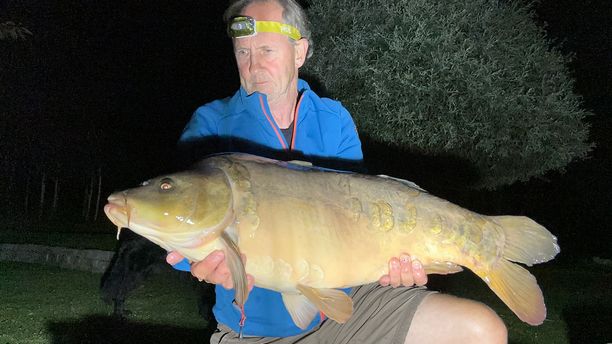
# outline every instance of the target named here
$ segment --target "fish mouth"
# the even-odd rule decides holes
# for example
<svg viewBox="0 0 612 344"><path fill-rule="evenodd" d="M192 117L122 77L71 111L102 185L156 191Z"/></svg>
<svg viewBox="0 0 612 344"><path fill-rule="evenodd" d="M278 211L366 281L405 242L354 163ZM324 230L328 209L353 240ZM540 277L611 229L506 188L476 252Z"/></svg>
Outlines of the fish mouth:
<svg viewBox="0 0 612 344"><path fill-rule="evenodd" d="M104 211L109 219L118 229L117 238L119 238L121 228L128 228L130 224L130 212L129 208L127 204L127 199L124 193L116 193L109 196L107 200L108 202L104 207Z"/></svg>

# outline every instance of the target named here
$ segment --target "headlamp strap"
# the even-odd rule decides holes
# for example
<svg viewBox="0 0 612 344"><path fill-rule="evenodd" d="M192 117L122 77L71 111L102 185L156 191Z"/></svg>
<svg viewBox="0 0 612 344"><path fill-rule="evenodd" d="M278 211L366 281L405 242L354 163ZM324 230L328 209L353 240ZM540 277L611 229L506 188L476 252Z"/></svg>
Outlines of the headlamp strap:
<svg viewBox="0 0 612 344"><path fill-rule="evenodd" d="M267 32L278 33L283 34L297 41L302 37L298 29L291 25L273 21L256 21L256 32Z"/></svg>
<svg viewBox="0 0 612 344"><path fill-rule="evenodd" d="M283 34L295 40L301 39L301 34L297 28L291 25L274 21L257 21L253 18L248 16L238 16L231 19L228 26L228 32L231 37L236 38L249 37L254 35L258 32L267 32Z"/></svg>

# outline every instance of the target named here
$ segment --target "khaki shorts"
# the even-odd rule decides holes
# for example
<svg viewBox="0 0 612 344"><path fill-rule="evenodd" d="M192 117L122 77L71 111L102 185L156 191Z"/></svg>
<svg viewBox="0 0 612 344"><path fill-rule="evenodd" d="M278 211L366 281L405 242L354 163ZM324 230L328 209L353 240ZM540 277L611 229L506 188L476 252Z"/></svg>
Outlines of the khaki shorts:
<svg viewBox="0 0 612 344"><path fill-rule="evenodd" d="M325 320L323 324L309 332L299 335L285 338L267 337L246 337L241 340L238 339L238 335L229 328L221 324L211 338L210 344L254 343L261 344L269 343L282 344L296 343L303 344L330 344L353 343L357 344L378 343L391 343L404 344L412 319L418 306L425 297L436 292L428 290L424 287L400 288L383 287L376 283L353 288L351 294L354 304L354 313L347 323L339 324L332 320Z"/></svg>

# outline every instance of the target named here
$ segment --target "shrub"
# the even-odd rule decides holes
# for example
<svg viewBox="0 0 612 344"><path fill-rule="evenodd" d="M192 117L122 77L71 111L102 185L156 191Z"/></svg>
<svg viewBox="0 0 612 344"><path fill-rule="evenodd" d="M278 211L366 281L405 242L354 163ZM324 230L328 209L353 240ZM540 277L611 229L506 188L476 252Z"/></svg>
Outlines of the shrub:
<svg viewBox="0 0 612 344"><path fill-rule="evenodd" d="M377 141L430 156L450 155L466 161L477 170L479 177L473 186L491 188L561 169L574 159L584 158L592 146L587 142L588 126L583 120L589 114L580 107L580 99L573 91L573 83L566 66L570 59L554 48L549 48L542 29L534 24L531 6L490 0L311 0L308 10L314 33L315 51L305 70L318 78L330 95L342 101L352 114L361 133Z"/></svg>

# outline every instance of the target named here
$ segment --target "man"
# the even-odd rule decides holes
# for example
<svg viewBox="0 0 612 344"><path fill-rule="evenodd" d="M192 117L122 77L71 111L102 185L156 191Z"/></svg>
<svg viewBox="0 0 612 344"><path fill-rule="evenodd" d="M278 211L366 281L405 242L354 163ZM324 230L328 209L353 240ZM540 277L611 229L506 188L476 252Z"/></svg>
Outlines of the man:
<svg viewBox="0 0 612 344"><path fill-rule="evenodd" d="M198 109L187 126L180 142L194 151L202 141L227 150L239 150L277 157L293 158L295 153L307 160L318 162L360 162L362 158L360 143L351 116L338 102L318 97L304 81L298 79L298 70L304 63L312 47L303 9L293 0L238 0L229 7L225 15L232 40L242 88L231 98L213 102ZM420 263L403 254L389 261L389 275L381 276L379 283L348 289L355 305L354 314L345 325L318 316L305 331L296 327L284 307L279 293L253 286L253 277L248 275L250 292L245 308L246 322L240 327L241 312L232 303L234 296L232 281L222 251L215 251L201 262L190 264L191 273L201 280L216 284L217 300L214 310L220 330L212 336L211 343L237 343L240 330L245 335L243 342L256 343L506 343L506 328L497 315L483 304L436 293L414 285L426 284L426 276ZM177 264L184 258L172 251L167 257L168 264Z"/></svg>

